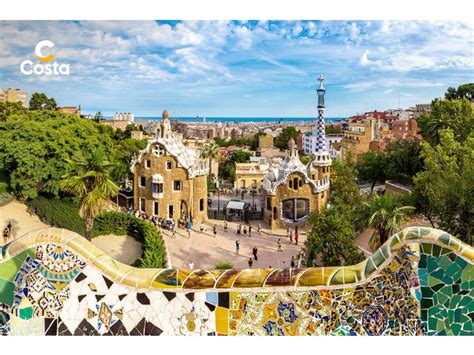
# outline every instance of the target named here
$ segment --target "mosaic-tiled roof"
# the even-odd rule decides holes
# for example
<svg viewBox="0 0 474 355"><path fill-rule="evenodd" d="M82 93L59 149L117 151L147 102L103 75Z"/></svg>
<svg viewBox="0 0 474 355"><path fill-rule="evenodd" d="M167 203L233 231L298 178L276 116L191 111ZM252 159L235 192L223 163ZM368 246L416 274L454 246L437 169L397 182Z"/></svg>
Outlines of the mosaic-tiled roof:
<svg viewBox="0 0 474 355"><path fill-rule="evenodd" d="M163 111L163 122L161 126L161 131L157 133L155 138L149 140L146 148L140 152L137 158L132 160L130 168L132 172L136 164L142 162L142 158L145 153L149 153L153 146L157 144L164 148L168 154L174 157L183 168L187 170L190 178L200 175L207 175L209 171L208 163L208 159L201 159L200 152L195 149L187 147L183 144L181 137L175 134L171 129L168 117L168 111Z"/></svg>

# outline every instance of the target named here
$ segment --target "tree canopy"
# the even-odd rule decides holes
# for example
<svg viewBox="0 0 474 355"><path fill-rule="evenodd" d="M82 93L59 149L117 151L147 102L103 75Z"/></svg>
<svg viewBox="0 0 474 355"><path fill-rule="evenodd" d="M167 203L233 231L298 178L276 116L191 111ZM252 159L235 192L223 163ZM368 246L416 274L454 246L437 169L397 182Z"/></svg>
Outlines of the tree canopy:
<svg viewBox="0 0 474 355"><path fill-rule="evenodd" d="M287 126L289 127L285 127L275 139L274 143L275 147L279 148L282 150L284 150L288 148L288 141L292 138L296 140L297 136L298 136L298 132L294 126Z"/></svg>
<svg viewBox="0 0 474 355"><path fill-rule="evenodd" d="M456 140L463 142L474 129L474 111L469 101L465 99L460 100L433 100L431 112L422 114L417 120L420 132L424 139L434 146L440 142L440 131L444 129L451 129Z"/></svg>
<svg viewBox="0 0 474 355"><path fill-rule="evenodd" d="M33 94L30 100L29 105L30 110L56 110L57 108L57 104L55 99L53 98L49 98L43 93L33 93Z"/></svg>
<svg viewBox="0 0 474 355"><path fill-rule="evenodd" d="M465 84L459 85L457 89L452 87L448 88L445 94L445 99L448 100L465 99L472 100L474 97L474 83L467 83Z"/></svg>
<svg viewBox="0 0 474 355"><path fill-rule="evenodd" d="M418 173L414 179L414 192L418 206L418 210L444 230L472 245L474 232L474 131L470 134L464 142L457 140L453 131L449 129L440 131L440 144L432 146L426 142L422 142L422 150L421 155L424 160L424 170Z"/></svg>

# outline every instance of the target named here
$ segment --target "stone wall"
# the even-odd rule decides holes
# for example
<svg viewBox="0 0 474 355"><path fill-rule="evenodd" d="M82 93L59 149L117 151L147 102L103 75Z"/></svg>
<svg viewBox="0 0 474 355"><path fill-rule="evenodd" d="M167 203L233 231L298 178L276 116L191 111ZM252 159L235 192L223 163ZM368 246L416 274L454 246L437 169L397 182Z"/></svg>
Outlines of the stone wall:
<svg viewBox="0 0 474 355"><path fill-rule="evenodd" d="M36 231L20 238L0 249L0 332L4 335L462 335L473 334L474 294L474 249L442 231L428 228L410 227L394 236L369 258L354 266L298 269L190 270L160 269L137 269L117 262L75 233L55 228Z"/></svg>

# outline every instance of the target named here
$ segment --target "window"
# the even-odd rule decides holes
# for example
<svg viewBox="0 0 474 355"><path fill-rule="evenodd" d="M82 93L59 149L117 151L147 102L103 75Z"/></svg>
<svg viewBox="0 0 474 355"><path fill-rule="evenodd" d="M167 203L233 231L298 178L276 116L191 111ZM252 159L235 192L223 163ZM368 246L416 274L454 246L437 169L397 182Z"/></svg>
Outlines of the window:
<svg viewBox="0 0 474 355"><path fill-rule="evenodd" d="M289 182L289 188L293 188L293 183L291 179Z"/></svg>
<svg viewBox="0 0 474 355"><path fill-rule="evenodd" d="M154 201L153 206L153 215L155 215L155 216L159 214L159 205L157 201Z"/></svg>
<svg viewBox="0 0 474 355"><path fill-rule="evenodd" d="M282 211L282 218L290 222L295 222L305 219L309 214L309 199L295 198L293 199L289 199L282 201L281 205Z"/></svg>
<svg viewBox="0 0 474 355"><path fill-rule="evenodd" d="M171 161L167 161L166 164L166 170L172 170L172 163Z"/></svg>
<svg viewBox="0 0 474 355"><path fill-rule="evenodd" d="M181 191L182 189L182 182L179 180L174 180L173 183L173 191Z"/></svg>
<svg viewBox="0 0 474 355"><path fill-rule="evenodd" d="M303 181L301 178L299 181L299 187L302 187L303 183Z"/></svg>
<svg viewBox="0 0 474 355"><path fill-rule="evenodd" d="M146 177L144 176L140 176L140 187L146 187Z"/></svg>
<svg viewBox="0 0 474 355"><path fill-rule="evenodd" d="M298 178L295 177L293 181L293 185L295 190L299 189L298 188L298 184L299 186L298 182Z"/></svg>
<svg viewBox="0 0 474 355"><path fill-rule="evenodd" d="M163 193L164 185L163 183L153 183L152 186L152 193Z"/></svg>
<svg viewBox="0 0 474 355"><path fill-rule="evenodd" d="M205 203L204 198L201 198L199 202L199 209L200 211L204 211L204 209Z"/></svg>
<svg viewBox="0 0 474 355"><path fill-rule="evenodd" d="M266 201L267 209L267 210L271 211L272 210L272 206L271 197L267 197Z"/></svg>
<svg viewBox="0 0 474 355"><path fill-rule="evenodd" d="M172 219L174 214L174 209L173 205L168 205L168 218Z"/></svg>
<svg viewBox="0 0 474 355"><path fill-rule="evenodd" d="M146 160L145 165L145 166L147 169L151 168L151 160Z"/></svg>

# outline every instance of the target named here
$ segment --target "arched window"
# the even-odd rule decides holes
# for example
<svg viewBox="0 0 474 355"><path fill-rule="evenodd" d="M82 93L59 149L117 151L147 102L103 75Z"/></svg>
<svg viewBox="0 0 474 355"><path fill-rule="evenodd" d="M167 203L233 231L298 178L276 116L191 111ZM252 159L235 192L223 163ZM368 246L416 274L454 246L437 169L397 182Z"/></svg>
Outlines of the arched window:
<svg viewBox="0 0 474 355"><path fill-rule="evenodd" d="M293 183L291 179L289 182L289 188L293 188Z"/></svg>
<svg viewBox="0 0 474 355"><path fill-rule="evenodd" d="M302 187L303 183L303 181L301 178L299 181L299 187Z"/></svg>
<svg viewBox="0 0 474 355"><path fill-rule="evenodd" d="M309 200L301 198L290 198L292 199L287 199L281 202L282 215L282 219L288 222L297 222L301 221L305 219L309 216Z"/></svg>
<svg viewBox="0 0 474 355"><path fill-rule="evenodd" d="M295 190L299 189L298 188L298 178L295 177L293 180L293 185Z"/></svg>

